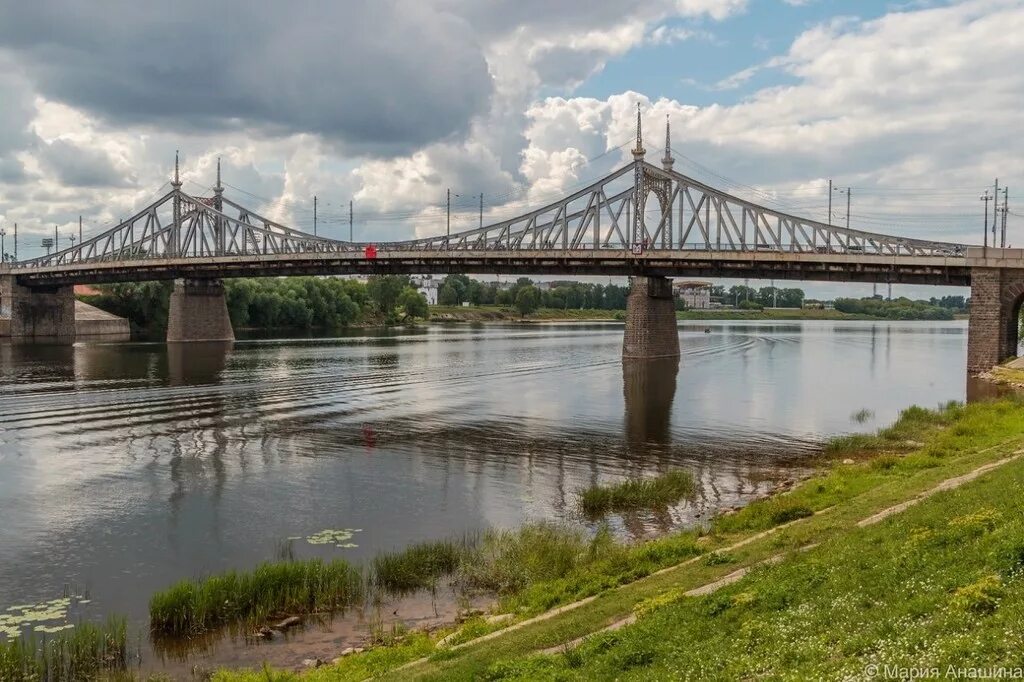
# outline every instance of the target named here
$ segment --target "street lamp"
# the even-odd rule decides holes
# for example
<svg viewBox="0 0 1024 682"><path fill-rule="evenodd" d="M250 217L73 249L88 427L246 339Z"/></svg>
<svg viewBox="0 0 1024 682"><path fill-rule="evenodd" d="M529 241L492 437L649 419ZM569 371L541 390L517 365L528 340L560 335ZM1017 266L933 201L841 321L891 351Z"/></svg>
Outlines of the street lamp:
<svg viewBox="0 0 1024 682"><path fill-rule="evenodd" d="M4 263L8 260L5 248L5 241L6 231L4 228L0 228L0 263Z"/></svg>

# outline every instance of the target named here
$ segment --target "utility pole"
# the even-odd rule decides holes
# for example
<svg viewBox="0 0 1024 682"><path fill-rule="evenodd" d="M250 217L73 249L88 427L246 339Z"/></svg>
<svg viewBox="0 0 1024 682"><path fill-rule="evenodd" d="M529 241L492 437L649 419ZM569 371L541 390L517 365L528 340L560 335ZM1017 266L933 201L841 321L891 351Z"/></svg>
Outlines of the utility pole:
<svg viewBox="0 0 1024 682"><path fill-rule="evenodd" d="M317 234L317 206L318 200L316 195L314 195L313 220L314 224L313 226L314 232L314 236L318 235Z"/></svg>
<svg viewBox="0 0 1024 682"><path fill-rule="evenodd" d="M999 183L998 178L995 181L995 188L993 200L993 212L992 235L992 242L994 248L997 242L997 218L999 211L998 207L999 191Z"/></svg>
<svg viewBox="0 0 1024 682"><path fill-rule="evenodd" d="M847 195L846 225L847 230L850 226L850 216L851 194L851 187L847 187L844 189L840 188L836 188L832 191ZM830 194L830 212L831 210L831 192ZM830 184L831 187L831 181Z"/></svg>
<svg viewBox="0 0 1024 682"><path fill-rule="evenodd" d="M447 211L446 234L449 239L450 237L450 231L451 209L451 199L453 195L457 198L461 198L459 194L452 194L452 193L449 187L447 190ZM447 240L446 242L446 248L447 246Z"/></svg>
<svg viewBox="0 0 1024 682"><path fill-rule="evenodd" d="M985 208L983 226L984 246L987 250L988 242L988 202L991 200L987 188L984 193L979 199L984 202Z"/></svg>
<svg viewBox="0 0 1024 682"><path fill-rule="evenodd" d="M17 236L17 224L15 221L14 226L14 259L16 262L18 258L17 253L17 247L18 243Z"/></svg>
<svg viewBox="0 0 1024 682"><path fill-rule="evenodd" d="M479 227L482 228L483 218L483 192L479 196Z"/></svg>
<svg viewBox="0 0 1024 682"><path fill-rule="evenodd" d="M1008 187L1005 187L1003 191L1004 195L1003 202L1003 206L1001 210L1002 215L1001 224L1001 243L1003 248L1006 248L1006 232L1008 208Z"/></svg>
<svg viewBox="0 0 1024 682"><path fill-rule="evenodd" d="M350 200L349 205L349 215L350 237L350 242L354 242L354 238L353 236L354 232L353 223L353 200Z"/></svg>
<svg viewBox="0 0 1024 682"><path fill-rule="evenodd" d="M81 245L82 242L82 237L83 233L82 228L82 217L80 214L79 219L79 221L78 240Z"/></svg>
<svg viewBox="0 0 1024 682"><path fill-rule="evenodd" d="M7 262L4 240L6 235L6 231L4 228L0 228L0 264Z"/></svg>
<svg viewBox="0 0 1024 682"><path fill-rule="evenodd" d="M831 177L828 181L828 217L827 224L830 225L832 224L832 205L833 183Z"/></svg>
<svg viewBox="0 0 1024 682"><path fill-rule="evenodd" d="M59 244L58 227L59 226L55 225L54 232L54 251L55 253L59 251Z"/></svg>

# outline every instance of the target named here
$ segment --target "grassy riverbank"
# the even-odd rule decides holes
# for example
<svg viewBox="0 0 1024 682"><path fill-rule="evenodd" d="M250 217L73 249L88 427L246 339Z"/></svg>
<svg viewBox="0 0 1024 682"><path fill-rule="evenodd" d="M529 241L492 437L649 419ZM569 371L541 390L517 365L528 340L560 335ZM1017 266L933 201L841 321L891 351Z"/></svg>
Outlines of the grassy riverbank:
<svg viewBox="0 0 1024 682"><path fill-rule="evenodd" d="M500 609L521 624L489 637L476 636L508 624L468 623L454 641L469 640L458 646L439 646L440 634L411 636L399 644L352 656L308 674L309 679L362 679L372 673L402 679L612 679L628 679L858 676L870 664L1012 663L1022 643L1024 540L1024 459L1006 463L957 489L939 492L876 523L864 523L885 509L920 499L945 481L1006 458L1024 445L1024 405L1014 398L997 402L909 411L892 427L853 445L847 441L822 461L821 473L787 492L715 519L707 529L683 532L636 546L603 548L599 559L576 566L556 579L540 579L502 599ZM216 679L293 679L293 673L265 671L256 674L222 671ZM565 644L613 625L621 626L567 648ZM398 665L415 660L416 664L398 671Z"/></svg>
<svg viewBox="0 0 1024 682"><path fill-rule="evenodd" d="M492 305L468 306L435 306L429 306L430 322L456 321L461 322L480 322L523 321L527 322L574 321L624 321L625 310L573 309L542 308L524 317L512 307ZM726 309L677 311L677 319L687 321L736 320L772 320L779 321L802 320L870 320L881 321L889 318L860 314L845 313L837 310L766 308L762 310L738 310Z"/></svg>

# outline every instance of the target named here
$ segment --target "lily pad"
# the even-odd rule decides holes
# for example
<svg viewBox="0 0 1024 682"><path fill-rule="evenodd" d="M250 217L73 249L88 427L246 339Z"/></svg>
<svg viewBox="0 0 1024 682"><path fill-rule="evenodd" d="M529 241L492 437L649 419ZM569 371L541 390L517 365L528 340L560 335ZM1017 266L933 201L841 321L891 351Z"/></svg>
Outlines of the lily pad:
<svg viewBox="0 0 1024 682"><path fill-rule="evenodd" d="M318 545L325 545L332 544L339 548L349 548L358 546L348 541L353 538L354 534L363 530L359 529L345 528L347 529L329 529L321 531L305 538L309 544Z"/></svg>

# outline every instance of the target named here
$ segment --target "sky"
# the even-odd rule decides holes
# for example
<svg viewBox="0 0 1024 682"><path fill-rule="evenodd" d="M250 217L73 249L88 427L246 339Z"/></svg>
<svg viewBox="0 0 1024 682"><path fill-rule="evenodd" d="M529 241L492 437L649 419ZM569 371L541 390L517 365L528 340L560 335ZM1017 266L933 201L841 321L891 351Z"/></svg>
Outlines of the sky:
<svg viewBox="0 0 1024 682"><path fill-rule="evenodd" d="M980 243L984 208L980 196L997 179L1009 189L1008 241L1024 245L1024 202L1015 208L1016 188L1024 189L1024 68L1024 0L560 0L383 0L267 2L235 0L140 3L123 0L0 1L0 222L10 252L13 223L19 226L19 258L40 255L42 236L71 237L81 215L86 238L104 231L166 191L178 149L186 192L208 195L220 157L228 195L280 221L310 231L316 194L319 234L347 239L349 200L354 202L356 239L376 241L444 233L446 190L455 193L453 229L475 227L481 192L487 220L504 219L591 181L628 161L637 102L643 109L649 152L661 154L665 116L671 119L677 170L747 199L814 219L828 219L828 182L851 191L851 227L914 237ZM810 294L824 297L870 294L870 285L801 284ZM893 295L930 296L963 291L900 285ZM833 222L845 223L845 195L835 194Z"/></svg>

